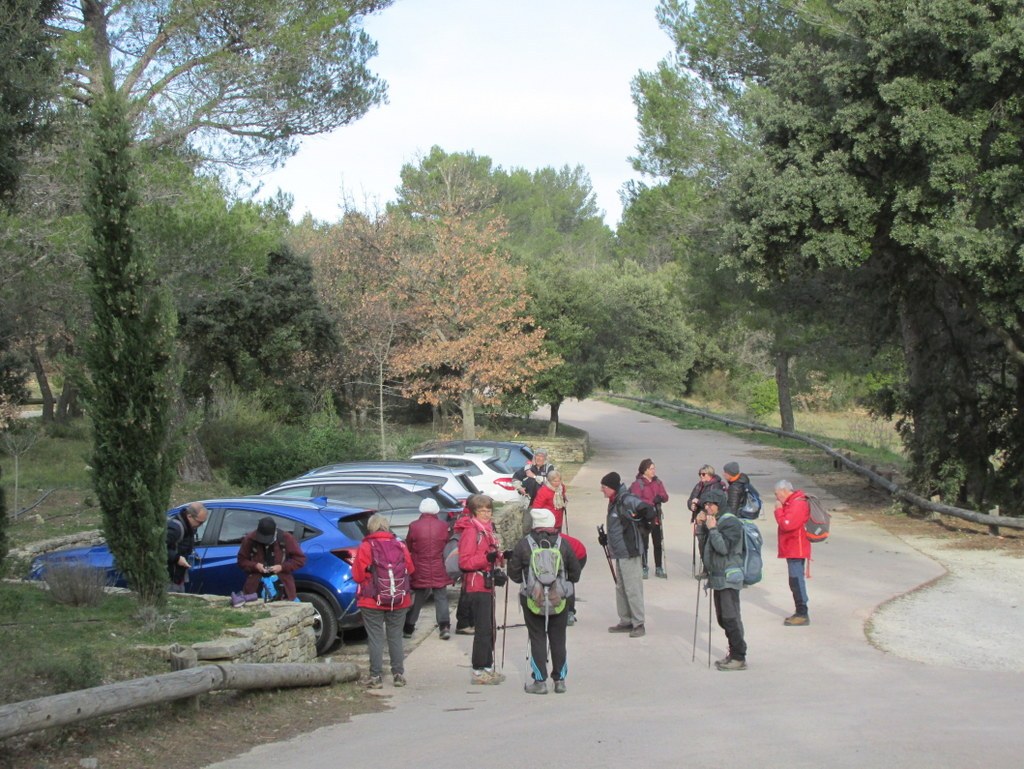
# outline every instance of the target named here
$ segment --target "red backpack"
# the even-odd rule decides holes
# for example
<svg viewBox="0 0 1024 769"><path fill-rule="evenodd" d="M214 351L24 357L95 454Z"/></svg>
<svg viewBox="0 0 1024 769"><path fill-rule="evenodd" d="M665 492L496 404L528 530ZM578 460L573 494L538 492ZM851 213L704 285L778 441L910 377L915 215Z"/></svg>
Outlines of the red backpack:
<svg viewBox="0 0 1024 769"><path fill-rule="evenodd" d="M401 606L410 592L410 577L407 569L405 544L394 538L389 539L368 539L371 549L370 579L359 585L360 596L374 599L380 608L391 610Z"/></svg>

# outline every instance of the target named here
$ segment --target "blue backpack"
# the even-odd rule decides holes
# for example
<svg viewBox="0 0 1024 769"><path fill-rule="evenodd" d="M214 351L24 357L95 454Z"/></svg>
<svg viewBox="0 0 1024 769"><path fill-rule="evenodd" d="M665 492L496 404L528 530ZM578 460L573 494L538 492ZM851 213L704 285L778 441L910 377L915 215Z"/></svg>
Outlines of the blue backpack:
<svg viewBox="0 0 1024 769"><path fill-rule="evenodd" d="M763 566L762 549L763 539L759 528L753 521L748 519L738 518L743 526L742 551L743 555L742 568L742 585L746 587L759 583L763 575ZM730 579L732 570L726 569L726 582L739 582L739 575L735 575L735 579ZM720 517L725 517L733 514L727 513Z"/></svg>

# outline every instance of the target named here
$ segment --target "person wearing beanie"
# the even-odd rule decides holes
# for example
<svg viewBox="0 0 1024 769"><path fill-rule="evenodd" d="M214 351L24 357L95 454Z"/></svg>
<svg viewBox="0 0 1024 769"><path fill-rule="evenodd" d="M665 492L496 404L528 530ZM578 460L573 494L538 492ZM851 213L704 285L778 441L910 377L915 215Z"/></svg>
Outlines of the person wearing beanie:
<svg viewBox="0 0 1024 769"><path fill-rule="evenodd" d="M440 638L447 641L450 637L450 613L448 597L448 586L451 582L445 568L443 551L449 535L448 525L439 518L440 509L438 503L431 497L422 500L419 506L420 517L410 525L406 537L406 544L415 568L411 576L411 586L414 596L413 604L404 621L403 634L407 639L413 635L420 612L428 597L433 596L436 621Z"/></svg>
<svg viewBox="0 0 1024 769"><path fill-rule="evenodd" d="M700 500L701 508L695 521L707 530L707 535L703 559L708 571L708 583L713 592L713 600L718 624L725 632L728 643L728 655L715 663L719 671L740 671L746 669L747 645L745 639L740 610L740 590L743 586L743 523L734 515L726 513L727 495L721 489L713 488L708 490Z"/></svg>
<svg viewBox="0 0 1024 769"><path fill-rule="evenodd" d="M757 518L760 512L750 515L744 511L749 497L750 481L748 476L741 472L737 461L727 462L723 467L725 479L728 483L726 509L741 518Z"/></svg>
<svg viewBox="0 0 1024 769"><path fill-rule="evenodd" d="M283 587L284 597L291 601L296 600L297 594L293 573L304 566L307 559L299 544L292 534L279 529L274 517L266 516L259 520L257 529L243 536L237 556L237 565L247 575L241 593L243 600L251 600L246 597L258 592L262 579L277 575L277 584Z"/></svg>
<svg viewBox="0 0 1024 769"><path fill-rule="evenodd" d="M508 556L508 577L520 585L520 602L529 638L531 680L523 686L526 693L542 695L548 693L547 678L548 649L550 648L551 676L555 693L566 693L567 657L566 642L568 619L570 615L569 597L574 594L574 586L581 576L582 566L572 546L558 531L554 514L549 509L535 508L530 510L531 531L518 541ZM546 563L553 566L560 564L555 582L555 598L562 597L555 606L537 599L542 594L537 572ZM554 601L549 593L547 600ZM558 551L554 556L550 551Z"/></svg>
<svg viewBox="0 0 1024 769"><path fill-rule="evenodd" d="M667 578L667 573L663 567L663 551L662 504L668 501L669 497L664 485L655 473L655 465L652 459L646 458L640 462L636 478L630 488L631 492L656 509L657 513L649 528L643 528L643 545L642 568L643 578L647 580L649 573L648 552L651 538L654 545L655 577Z"/></svg>
<svg viewBox="0 0 1024 769"><path fill-rule="evenodd" d="M627 633L633 638L643 637L645 633L645 619L643 589L642 560L643 550L641 528L651 522L656 514L655 508L628 491L617 472L609 472L601 480L601 492L608 501L605 532L599 535L599 542L606 550L608 557L616 560L616 603L619 620L617 624L607 628L612 633Z"/></svg>

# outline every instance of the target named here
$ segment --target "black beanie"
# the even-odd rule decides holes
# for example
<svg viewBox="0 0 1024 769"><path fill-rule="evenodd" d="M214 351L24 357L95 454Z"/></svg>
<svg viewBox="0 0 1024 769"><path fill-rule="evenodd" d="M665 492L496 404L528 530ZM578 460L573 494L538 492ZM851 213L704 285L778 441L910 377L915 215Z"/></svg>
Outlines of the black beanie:
<svg viewBox="0 0 1024 769"><path fill-rule="evenodd" d="M613 489L617 491L621 485L621 479L619 474L613 471L606 474L601 480L601 485Z"/></svg>
<svg viewBox="0 0 1024 769"><path fill-rule="evenodd" d="M723 470L727 475L732 476L737 476L740 472L740 468L738 463L734 461L724 464Z"/></svg>

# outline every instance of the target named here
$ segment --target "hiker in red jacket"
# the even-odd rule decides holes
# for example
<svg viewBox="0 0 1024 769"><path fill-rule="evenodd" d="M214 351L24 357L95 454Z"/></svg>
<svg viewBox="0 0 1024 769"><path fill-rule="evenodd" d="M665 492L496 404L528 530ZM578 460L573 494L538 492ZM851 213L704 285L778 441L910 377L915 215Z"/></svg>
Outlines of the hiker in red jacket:
<svg viewBox="0 0 1024 769"><path fill-rule="evenodd" d="M807 537L805 527L810 515L809 503L803 491L794 489L790 481L784 479L776 482L774 492L778 503L775 509L775 515L778 525L778 557L787 559L789 585L795 602L795 613L783 621L786 626L803 626L809 624L805 575L806 562L811 556L811 544Z"/></svg>
<svg viewBox="0 0 1024 769"><path fill-rule="evenodd" d="M466 501L472 516L460 518L454 528L460 533L459 546L459 566L463 574L464 591L459 599L467 601L473 618L474 636L471 658L472 670L471 684L496 685L505 680L505 676L494 669L494 640L495 634L494 601L494 591L499 573L502 585L506 574L495 568L503 562L493 524L493 499L480 493L472 496Z"/></svg>
<svg viewBox="0 0 1024 769"><path fill-rule="evenodd" d="M411 602L411 589L408 578L416 569L406 547L390 530L388 518L378 513L371 516L367 523L367 533L357 550L352 569L353 580L359 585L357 602L367 634L370 662L370 674L366 685L371 689L382 689L383 649L386 637L394 686L405 687L403 638L402 631L406 614ZM388 562L396 565L392 568L394 579L388 580L383 569Z"/></svg>
<svg viewBox="0 0 1024 769"><path fill-rule="evenodd" d="M445 568L443 551L449 535L448 526L438 516L440 509L438 504L432 497L421 501L419 505L420 517L409 526L406 543L415 566L411 579L411 585L414 592L414 601L405 620L403 635L411 638L421 610L428 596L433 595L436 619L440 638L447 641L450 637L450 617L448 597L448 586L451 582Z"/></svg>

